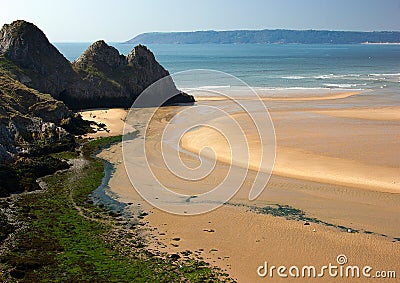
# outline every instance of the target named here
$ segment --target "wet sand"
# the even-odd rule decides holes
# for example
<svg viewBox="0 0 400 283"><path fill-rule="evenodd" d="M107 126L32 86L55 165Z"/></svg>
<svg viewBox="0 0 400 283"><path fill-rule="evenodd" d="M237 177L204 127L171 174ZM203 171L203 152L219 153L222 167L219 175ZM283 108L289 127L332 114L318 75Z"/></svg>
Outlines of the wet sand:
<svg viewBox="0 0 400 283"><path fill-rule="evenodd" d="M388 107L372 108L365 108L343 109L338 109L322 110L312 111L315 113L323 114L332 116L337 117L349 118L360 119L372 120L387 121L400 121L400 107L394 107L386 106Z"/></svg>
<svg viewBox="0 0 400 283"><path fill-rule="evenodd" d="M353 107L336 107L364 98L353 95L343 98L321 99L312 104L308 100L306 106L297 101L286 101L282 104L273 104L270 111L275 127L277 143L274 172L266 188L256 201L248 201L248 192L257 170L257 139L249 135L252 166L241 189L230 201L231 205L225 205L211 212L196 216L178 216L161 211L144 202L132 186L125 172L120 144L103 151L100 156L112 162L117 169L109 183L111 190L116 193L121 201L133 203L132 210L144 209L152 213L144 219L149 228L157 228L153 233L156 238L149 242L150 248L170 253L189 250L206 261L225 270L240 282L262 282L271 278L260 278L257 274L257 268L266 261L271 265L318 265L336 264L336 255L345 254L350 264L369 265L376 270L399 270L398 256L400 252L400 242L393 239L400 236L400 196L399 191L400 161L399 150L400 126L397 121L395 108L369 107L368 111ZM219 158L212 174L203 180L192 182L181 180L172 174L163 163L162 159L160 134L172 115L178 111L180 107L166 107L159 110L146 134L146 144L149 162L160 182L172 189L189 195L206 191L225 176L229 166L221 137L201 127L184 135L182 146L195 153L203 146L201 136L205 134L204 140L213 145ZM288 205L305 211L306 215L336 225L340 225L360 230L360 233L348 233L336 228L314 223L305 226L303 222L248 211L246 205L261 207L276 203ZM189 154L181 153L182 159L190 166L198 166L198 160ZM226 107L226 101L204 100L199 103ZM121 131L120 125L108 123L104 120L111 132ZM326 277L314 281L341 282L346 279ZM320 109L320 103L336 101L329 109ZM369 111L376 114L374 119L367 119ZM168 152L176 149L165 146L163 150ZM235 117L240 118L244 114L237 112ZM371 231L377 234L367 234L363 231ZM361 278L353 282L366 282ZM142 175L139 166L137 176ZM396 282L393 278L385 282ZM275 276L274 283L280 280ZM245 119L238 119L243 123Z"/></svg>
<svg viewBox="0 0 400 283"><path fill-rule="evenodd" d="M394 193L400 193L400 154L398 153L400 136L400 124L389 121L385 124L367 121L360 125L352 120L350 114L351 110L336 110L331 114L330 110L323 110L328 115L319 115L320 111L313 111L317 113L299 111L275 111L271 112L276 131L277 143L277 153L273 174L294 178L348 186ZM203 147L211 145L216 151L218 159L226 163L235 158L231 153L230 149L225 137L210 127L200 127L202 128L186 133L182 138L182 148L198 154ZM265 147L261 147L256 127L252 127L252 122L244 112L225 119L218 121L219 124L227 124L230 119L235 119L246 132L250 153L250 168L254 170L261 170L259 156ZM365 114L359 110L353 110L356 118ZM347 119L335 118L343 112ZM394 112L391 108L388 116L393 117ZM382 122L383 114L375 118ZM375 111L371 109L371 117ZM225 132L231 130L224 127ZM383 108L378 111L384 112Z"/></svg>

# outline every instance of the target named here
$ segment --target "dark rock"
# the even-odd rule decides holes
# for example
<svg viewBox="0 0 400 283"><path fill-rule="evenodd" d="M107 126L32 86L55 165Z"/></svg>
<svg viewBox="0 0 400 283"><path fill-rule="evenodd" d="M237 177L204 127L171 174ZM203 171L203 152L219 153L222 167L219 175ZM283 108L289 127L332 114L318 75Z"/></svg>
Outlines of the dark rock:
<svg viewBox="0 0 400 283"><path fill-rule="evenodd" d="M66 130L62 128L63 120L71 118L75 115L61 102L54 99L50 95L45 95L24 85L11 77L4 71L0 69L0 163L8 163L13 161L19 156L25 156L42 151L49 151L56 146L61 146L69 148L75 144L73 136L69 134Z"/></svg>
<svg viewBox="0 0 400 283"><path fill-rule="evenodd" d="M119 54L118 50L113 47L107 45L103 40L99 40L91 45L74 63L74 66L82 69L86 69L92 67L102 71L114 70L126 64L126 60L125 56Z"/></svg>
<svg viewBox="0 0 400 283"><path fill-rule="evenodd" d="M104 41L98 41L94 43L72 64L50 43L42 31L33 24L23 21L14 21L13 23L4 25L0 32L0 55L16 66L9 69L13 77L22 83L41 92L50 94L55 98L62 101L71 109L77 109L107 107L120 107L129 108L142 91L155 82L169 74L156 60L152 52L143 45L136 46L128 56L120 55L117 49L107 45ZM162 104L167 105L179 103L194 103L194 98L177 90L171 78L167 84L169 93L174 93L174 97ZM34 110L41 112L39 108Z"/></svg>
<svg viewBox="0 0 400 283"><path fill-rule="evenodd" d="M80 75L86 84L75 84L76 88L65 94L67 103L71 107L73 107L73 101L77 99L84 108L101 107L130 107L137 97L149 86L155 82L170 75L156 60L153 53L147 47L140 45L136 46L126 57L122 55L114 48L108 45L103 41L98 41L93 44L75 61L72 64L74 68ZM172 99L165 101L159 96L148 100L142 107L167 105L179 103L194 103L194 97L179 92L171 78L166 78L164 82L164 88L162 93L176 95ZM89 94L83 96L82 93ZM67 101L71 98L71 102Z"/></svg>
<svg viewBox="0 0 400 283"><path fill-rule="evenodd" d="M25 276L25 271L23 271L18 269L14 269L10 271L10 275L14 278L19 279L23 279Z"/></svg>
<svg viewBox="0 0 400 283"><path fill-rule="evenodd" d="M77 78L76 74L72 68L68 60L51 44L43 32L33 24L22 20L18 20L10 24L5 24L0 31L0 55L4 56L17 65L19 70L16 73L18 80L30 87L45 93L49 93L56 97L66 89L69 84Z"/></svg>
<svg viewBox="0 0 400 283"><path fill-rule="evenodd" d="M11 191L12 192L19 192L22 190L19 183L19 179L17 174L14 169L4 165L0 165L0 197L4 197L9 195ZM0 236L0 243L1 241L2 240ZM0 225L4 227L4 224Z"/></svg>
<svg viewBox="0 0 400 283"><path fill-rule="evenodd" d="M176 260L180 259L182 257L178 254L169 254L168 257L169 259Z"/></svg>

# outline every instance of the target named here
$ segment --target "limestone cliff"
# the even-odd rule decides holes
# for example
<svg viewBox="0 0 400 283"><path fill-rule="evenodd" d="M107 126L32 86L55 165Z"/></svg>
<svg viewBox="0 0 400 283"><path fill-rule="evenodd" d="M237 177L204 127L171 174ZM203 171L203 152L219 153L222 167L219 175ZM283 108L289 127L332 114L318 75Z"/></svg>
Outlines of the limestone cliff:
<svg viewBox="0 0 400 283"><path fill-rule="evenodd" d="M25 21L19 20L9 24L5 24L0 31L0 54L15 64L19 68L12 71L20 82L43 93L49 93L56 97L63 91L74 81L79 78L73 70L69 62L48 40L43 32L34 25Z"/></svg>
<svg viewBox="0 0 400 283"><path fill-rule="evenodd" d="M27 86L45 93L49 93L55 98L64 102L69 108L74 109L106 107L130 107L135 99L143 90L156 81L170 74L157 62L152 52L142 45L136 46L128 56L120 55L116 49L108 45L103 41L98 41L93 44L72 64L50 43L42 31L33 24L23 21L16 21L8 25L4 25L0 32L0 55L15 64L17 68L11 70L15 78ZM177 92L176 96L165 104L194 102L193 97Z"/></svg>
<svg viewBox="0 0 400 283"><path fill-rule="evenodd" d="M53 148L57 146L69 148L74 144L73 136L65 130L71 122L71 119L79 119L61 102L56 100L49 95L43 94L24 85L10 76L5 72L0 69L0 164L12 162L19 156L23 156L39 154L43 150L47 151L49 146ZM2 58L0 56L0 63Z"/></svg>
<svg viewBox="0 0 400 283"><path fill-rule="evenodd" d="M78 116L68 109L76 109L102 107L130 107L139 94L150 85L156 81L170 74L157 62L153 54L144 46L136 46L128 56L120 55L116 49L108 45L103 41L94 42L75 62L71 63L50 43L43 32L33 24L20 20L4 25L0 32L0 164L14 161L18 156L39 153L49 147L55 147L75 143L71 134L81 134L90 126ZM165 103L168 104L194 101L193 97L179 92L170 78L167 90L178 94Z"/></svg>
<svg viewBox="0 0 400 283"><path fill-rule="evenodd" d="M136 98L149 86L160 79L169 76L168 71L163 68L156 60L152 52L146 47L142 45L137 46L126 56L120 55L117 49L108 45L103 41L97 41L90 46L77 60L72 63L73 67L87 83L85 91L74 90L69 94L74 100L78 100L80 105L87 107L130 107ZM173 87L172 91L177 94L174 103L187 103L194 102L193 97L179 92L170 78L170 83ZM72 96L82 92L88 94L85 96ZM172 100L168 101L172 104Z"/></svg>

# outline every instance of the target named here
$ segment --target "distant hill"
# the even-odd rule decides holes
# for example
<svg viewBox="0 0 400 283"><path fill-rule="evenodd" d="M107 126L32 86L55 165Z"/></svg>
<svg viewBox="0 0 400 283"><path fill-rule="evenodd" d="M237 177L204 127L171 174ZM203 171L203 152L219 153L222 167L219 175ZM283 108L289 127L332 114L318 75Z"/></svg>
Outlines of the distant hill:
<svg viewBox="0 0 400 283"><path fill-rule="evenodd" d="M226 44L244 44L248 43L271 44L292 44L296 43L301 44L357 44L369 42L370 43L400 43L400 32L396 31L363 32L343 31L311 30L234 30L232 31L206 31L184 32L170 32L162 33L158 32L141 34L125 42L131 44L198 44L203 43Z"/></svg>

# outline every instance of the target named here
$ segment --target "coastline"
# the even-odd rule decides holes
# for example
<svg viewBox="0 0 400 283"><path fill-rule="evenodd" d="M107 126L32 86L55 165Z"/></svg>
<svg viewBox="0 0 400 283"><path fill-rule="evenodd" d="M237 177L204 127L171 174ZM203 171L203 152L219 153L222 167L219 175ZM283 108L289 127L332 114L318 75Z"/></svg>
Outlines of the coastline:
<svg viewBox="0 0 400 283"><path fill-rule="evenodd" d="M142 34L127 42L143 41L134 46L100 39L92 43L51 43L44 30L22 18L3 25L0 38L0 282L290 282L297 277L302 282L363 282L368 281L393 282L400 276L400 83L400 31L348 32L321 30L249 30L164 33L163 38L181 37L167 45L142 45L158 33ZM9 5L8 18L28 13L53 27L53 36L66 39L63 29L55 28L62 20L44 16L51 10ZM81 38L101 25L103 34L116 36L124 31L104 24L87 26L87 13L74 13L72 26L84 26L74 37ZM133 11L155 10L152 4L135 3L111 15L108 6L100 7L100 14L90 18L92 23L101 20L102 13L130 20ZM58 3L58 10L69 11L74 5ZM145 20L134 23L135 28L149 24ZM162 14L151 18L154 27ZM204 4L214 11L219 6ZM241 10L231 4L228 10ZM172 4L164 7L176 11Z"/></svg>
<svg viewBox="0 0 400 283"><path fill-rule="evenodd" d="M141 219L139 214L128 219L123 213L106 203L100 202L95 204L92 195L104 180L105 161L93 156L97 152L121 141L121 136L109 136L84 143L82 147L82 152L79 156L69 151L58 153L58 157L70 161L71 167L40 179L42 190L24 194L19 194L0 200L3 213L10 218L12 225L18 225L18 233L11 234L0 249L0 280L13 282L21 280L31 282L54 281L70 282L83 280L88 282L101 281L129 282L150 280L156 282L167 279L173 281L182 279L199 282L212 278L226 282L232 282L220 270L210 266L204 262L187 258L167 258L165 254L148 252L144 240L147 236L144 228L145 224Z"/></svg>
<svg viewBox="0 0 400 283"><path fill-rule="evenodd" d="M337 226L350 227L351 231L361 231L349 233L323 224L313 223L306 225L302 222L269 215L259 214L249 211L245 207L250 204L247 198L248 189L241 190L230 202L233 206L226 205L204 215L186 217L169 214L153 208L142 199L132 187L122 165L121 145L116 145L102 152L99 156L113 163L116 170L109 183L111 190L118 195L119 200L126 203L132 202L149 213L144 219L148 222L147 226L153 233L154 241L150 241L151 250L173 253L184 253L187 249L195 257L226 270L229 275L243 282L263 280L256 275L256 268L266 260L272 263L281 264L300 263L321 265L336 258L337 251L341 251L354 263L396 268L396 251L400 251L398 241L400 221L394 216L400 211L397 187L392 191L381 190L375 185L367 189L364 185L350 186L346 183L316 180L308 177L300 178L283 174L273 174L267 188L255 203L258 208L277 203L301 209L308 215ZM301 138L293 129L297 127L299 132L305 130L296 124L290 129L282 126L303 117L349 120L353 123L381 123L389 119L389 127L399 119L395 113L396 107L388 109L389 115L385 114L385 108L374 108L378 115L372 119L362 110L355 108L340 110L316 110L303 108L295 105L302 113L295 113L297 109L271 110L271 115L275 122L280 119L276 126L279 143L287 143L294 137ZM160 163L158 133L168 121L162 118L152 125L148 134L148 147L153 150L149 157L158 177L179 192L180 186ZM379 160L374 155L370 158L362 155L355 156L341 149L339 153L368 164L376 160L388 175L387 166L393 167L394 156ZM337 146L332 148L329 144L323 143L333 149L330 153L325 147L318 148L312 142L313 150L322 150L330 157L324 161L330 163L340 145L345 144L336 142ZM225 173L227 164L223 162L217 162L217 172L212 176L216 182ZM304 155L297 155L290 154L287 165L281 163L280 167L291 168L295 159L304 159ZM164 108L159 116L176 113L177 108ZM347 144L357 147L369 148L367 143L361 145L350 139ZM255 172L250 171L243 188L247 188ZM350 175L359 165L350 164L345 170ZM202 191L208 184L200 182L196 186L197 191ZM380 136L373 124L368 134ZM338 104L347 99L357 99L357 95L335 100ZM285 145L277 152L286 152L290 148ZM183 158L190 163L192 158L184 153ZM198 103L221 103L211 100ZM394 147L387 147L387 152L391 152ZM338 158L338 165L342 164L343 160ZM374 171L371 166L366 171ZM184 187L190 185L183 182Z"/></svg>

